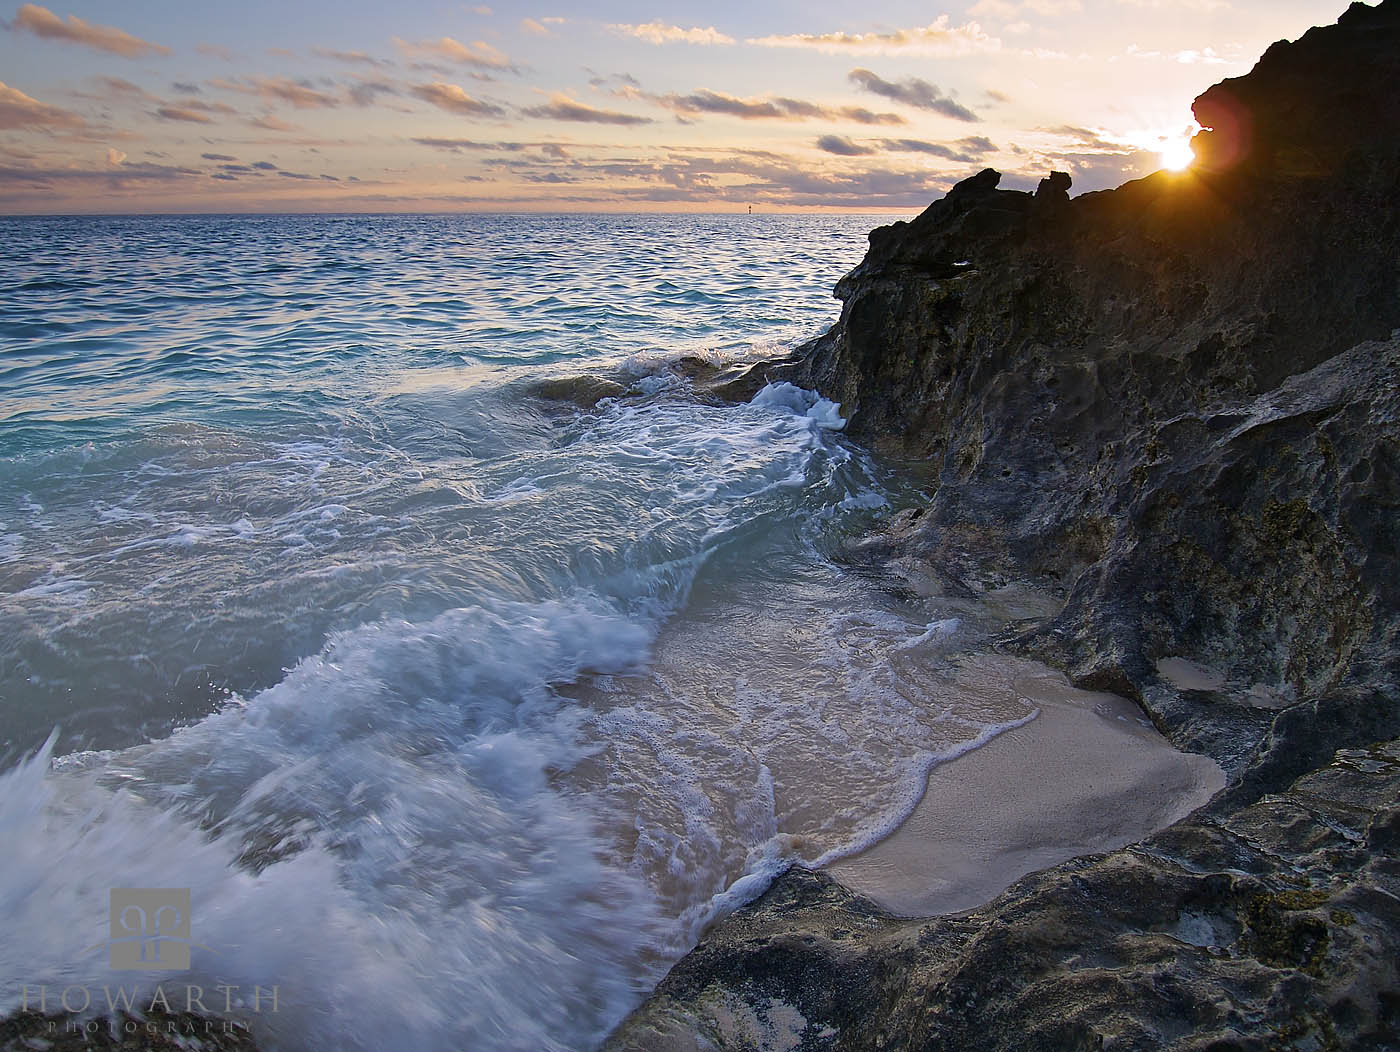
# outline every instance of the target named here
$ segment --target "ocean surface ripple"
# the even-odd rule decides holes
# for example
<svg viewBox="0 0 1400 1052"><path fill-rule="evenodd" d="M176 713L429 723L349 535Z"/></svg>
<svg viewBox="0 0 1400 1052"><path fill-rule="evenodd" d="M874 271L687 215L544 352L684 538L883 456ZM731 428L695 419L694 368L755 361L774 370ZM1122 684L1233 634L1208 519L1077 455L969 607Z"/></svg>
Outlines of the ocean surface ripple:
<svg viewBox="0 0 1400 1052"><path fill-rule="evenodd" d="M0 1013L17 1007L25 984L150 985L160 977L110 970L103 951L110 887L190 887L197 951L182 984L279 987L278 1011L249 1017L265 1048L574 1049L594 1047L716 916L757 893L785 864L836 858L887 834L917 800L929 767L1035 715L1010 685L967 689L957 656L982 632L977 609L950 611L842 570L834 556L845 539L915 496L907 479L843 438L840 407L787 384L766 388L748 405L713 405L670 365L686 354L719 361L781 353L835 319L830 287L861 256L872 217L332 216L0 220L0 698L7 769L0 777L0 834L11 851L0 885L7 935L0 957ZM619 394L586 407L540 397L538 383L586 373L616 379Z"/></svg>

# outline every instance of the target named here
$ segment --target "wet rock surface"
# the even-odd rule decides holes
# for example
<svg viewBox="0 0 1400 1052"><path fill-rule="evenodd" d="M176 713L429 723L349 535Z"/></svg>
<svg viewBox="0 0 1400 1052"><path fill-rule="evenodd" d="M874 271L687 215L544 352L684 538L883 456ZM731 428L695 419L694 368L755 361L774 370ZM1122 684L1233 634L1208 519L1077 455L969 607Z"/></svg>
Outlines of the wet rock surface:
<svg viewBox="0 0 1400 1052"><path fill-rule="evenodd" d="M1059 613L1009 632L1000 645L1064 669L1077 685L1133 697L1173 743L1221 762L1231 783L1208 809L1134 848L1067 864L1023 880L984 909L930 922L895 921L818 874L792 871L761 900L717 926L614 1038L612 1048L1303 1049L1399 1047L1396 737L1400 735L1400 91L1400 0L1389 0L1270 48L1253 72L1210 89L1198 99L1197 168L1070 200L1067 176L1052 173L1033 194L1003 191L991 169L962 182L915 220L874 230L866 259L837 286L843 317L829 333L735 385L790 379L842 403L850 434L915 463L928 479L929 503L851 547L852 566L896 577L910 565L956 594L990 580L1033 579L1066 599Z"/></svg>
<svg viewBox="0 0 1400 1052"><path fill-rule="evenodd" d="M829 1049L1148 1050L1383 1049L1400 1047L1400 861L1395 832L1400 816L1400 741L1345 751L1283 792L1234 811L1209 809L1127 850L1073 861L1026 878L983 908L948 917L913 922L890 917L821 874L793 869L758 900L712 930L611 1040L611 1049Z"/></svg>
<svg viewBox="0 0 1400 1052"><path fill-rule="evenodd" d="M257 1048L245 1026L235 1022L183 1012L166 1013L158 1010L140 1018L120 1012L115 1018L81 1019L71 1015L45 1015L38 1012L19 1012L0 1020L0 1048L8 1052L80 1052L218 1052L256 1052Z"/></svg>

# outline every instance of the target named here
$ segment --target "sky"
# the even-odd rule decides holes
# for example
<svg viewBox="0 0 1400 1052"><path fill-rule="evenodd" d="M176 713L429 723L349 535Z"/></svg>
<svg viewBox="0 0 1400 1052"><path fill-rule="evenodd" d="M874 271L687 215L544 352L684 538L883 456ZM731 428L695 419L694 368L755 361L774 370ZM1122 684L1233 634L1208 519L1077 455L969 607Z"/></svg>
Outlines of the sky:
<svg viewBox="0 0 1400 1052"><path fill-rule="evenodd" d="M1336 20L1348 0L976 0L939 6L902 0L690 3L622 0L549 4L252 0L73 2L0 7L0 213L530 211L866 212L921 209L956 181L989 166L1003 172L1002 187L1030 189L1052 169L1071 173L1074 193L1106 188L1188 159L1192 99L1216 81L1246 73L1269 43Z"/></svg>

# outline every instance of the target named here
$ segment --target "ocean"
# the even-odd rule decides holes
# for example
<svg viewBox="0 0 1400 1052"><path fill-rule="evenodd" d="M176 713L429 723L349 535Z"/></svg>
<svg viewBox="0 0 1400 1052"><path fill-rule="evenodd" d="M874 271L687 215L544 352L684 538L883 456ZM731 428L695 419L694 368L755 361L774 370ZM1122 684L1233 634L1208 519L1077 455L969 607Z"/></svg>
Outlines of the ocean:
<svg viewBox="0 0 1400 1052"><path fill-rule="evenodd" d="M686 355L722 364L784 353L836 320L832 285L864 255L866 232L888 218L863 216L271 216L0 219L0 816L1 1014L66 989L137 988L144 996L161 980L236 991L202 1002L248 1022L265 1049L585 1049L595 1047L717 917L753 896L791 862L822 865L881 839L912 809L930 768L1036 715L1014 689L967 688L958 658L993 629L994 612L896 588L850 569L840 555L852 540L920 497L918 480L844 437L842 407L786 384L763 389L749 404L717 404L674 367ZM113 967L111 889L189 889L190 964L176 973ZM581 397L585 375L617 382L600 401Z"/></svg>

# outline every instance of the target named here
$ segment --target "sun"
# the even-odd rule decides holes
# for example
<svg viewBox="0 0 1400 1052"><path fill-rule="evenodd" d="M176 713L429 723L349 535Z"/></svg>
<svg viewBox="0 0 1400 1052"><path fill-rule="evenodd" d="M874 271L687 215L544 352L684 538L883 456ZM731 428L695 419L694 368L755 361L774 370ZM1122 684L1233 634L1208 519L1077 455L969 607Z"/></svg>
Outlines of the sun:
<svg viewBox="0 0 1400 1052"><path fill-rule="evenodd" d="M1180 172L1188 168L1196 160L1188 138L1166 142L1158 153L1163 167L1171 171Z"/></svg>

